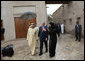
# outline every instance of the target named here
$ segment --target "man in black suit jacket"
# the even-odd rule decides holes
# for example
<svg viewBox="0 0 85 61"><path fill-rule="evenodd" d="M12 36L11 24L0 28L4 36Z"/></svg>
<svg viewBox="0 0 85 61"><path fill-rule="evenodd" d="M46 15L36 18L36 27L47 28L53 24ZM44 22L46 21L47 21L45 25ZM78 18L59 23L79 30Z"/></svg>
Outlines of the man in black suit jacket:
<svg viewBox="0 0 85 61"><path fill-rule="evenodd" d="M75 26L75 30L76 42L77 40L80 41L81 39L82 27L79 23L79 21L77 21Z"/></svg>
<svg viewBox="0 0 85 61"><path fill-rule="evenodd" d="M42 23L42 26L39 27L39 31L38 35L40 40L40 54L38 55L42 55L44 53L42 52L43 46L43 41L45 43L46 51L47 52L48 52L47 43L48 37L47 26L45 26L45 23Z"/></svg>

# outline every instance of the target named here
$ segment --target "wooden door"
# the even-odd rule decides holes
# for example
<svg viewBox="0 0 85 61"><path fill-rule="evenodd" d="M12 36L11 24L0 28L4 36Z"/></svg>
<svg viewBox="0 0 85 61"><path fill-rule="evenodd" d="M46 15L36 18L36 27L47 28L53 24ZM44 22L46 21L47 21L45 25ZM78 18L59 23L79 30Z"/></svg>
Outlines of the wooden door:
<svg viewBox="0 0 85 61"><path fill-rule="evenodd" d="M1 39L3 42L4 38L4 34L1 34ZM1 20L1 27L3 27L3 20Z"/></svg>
<svg viewBox="0 0 85 61"><path fill-rule="evenodd" d="M25 27L26 35L30 24L31 23L36 23L36 18L31 20L26 20Z"/></svg>
<svg viewBox="0 0 85 61"><path fill-rule="evenodd" d="M15 24L15 28L16 34L16 38L26 38L27 37L27 33L29 26L29 25L31 22L36 23L36 19L30 20L22 20L18 17L16 17L14 18Z"/></svg>
<svg viewBox="0 0 85 61"><path fill-rule="evenodd" d="M24 27L25 21L20 19L21 18L16 17L14 18L15 22L15 26L16 38L24 38L25 36L25 25Z"/></svg>

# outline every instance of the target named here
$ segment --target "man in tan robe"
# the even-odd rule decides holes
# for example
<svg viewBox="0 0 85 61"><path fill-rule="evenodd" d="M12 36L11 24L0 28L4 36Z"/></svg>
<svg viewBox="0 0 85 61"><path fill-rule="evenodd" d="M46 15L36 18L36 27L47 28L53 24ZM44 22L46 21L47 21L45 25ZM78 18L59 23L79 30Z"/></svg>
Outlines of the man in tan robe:
<svg viewBox="0 0 85 61"><path fill-rule="evenodd" d="M38 37L38 28L36 28L34 23L31 23L30 27L29 27L27 35L28 45L31 51L31 54L34 55L35 53L36 41L37 43Z"/></svg>

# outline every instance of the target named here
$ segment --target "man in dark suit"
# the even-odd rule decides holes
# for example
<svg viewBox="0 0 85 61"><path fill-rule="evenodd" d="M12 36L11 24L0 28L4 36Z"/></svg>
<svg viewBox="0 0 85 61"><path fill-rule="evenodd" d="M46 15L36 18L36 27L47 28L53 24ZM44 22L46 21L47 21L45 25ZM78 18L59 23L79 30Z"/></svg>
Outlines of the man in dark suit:
<svg viewBox="0 0 85 61"><path fill-rule="evenodd" d="M42 52L43 46L43 41L45 43L46 51L47 52L48 52L47 43L48 37L47 26L45 26L45 23L42 23L42 26L39 27L39 31L38 35L40 40L40 54L38 55L42 55L44 53Z"/></svg>
<svg viewBox="0 0 85 61"><path fill-rule="evenodd" d="M75 26L75 30L76 42L77 40L80 41L81 39L81 37L82 27L79 23L79 21L77 21Z"/></svg>
<svg viewBox="0 0 85 61"><path fill-rule="evenodd" d="M58 34L58 37L60 37L61 29L60 23L58 23L57 25L58 29L58 33L57 31Z"/></svg>

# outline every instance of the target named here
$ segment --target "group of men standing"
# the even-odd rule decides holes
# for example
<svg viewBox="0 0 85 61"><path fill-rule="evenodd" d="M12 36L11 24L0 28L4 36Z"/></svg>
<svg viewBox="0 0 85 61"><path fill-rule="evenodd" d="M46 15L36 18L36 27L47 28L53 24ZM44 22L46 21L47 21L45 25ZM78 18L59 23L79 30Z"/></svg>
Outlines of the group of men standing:
<svg viewBox="0 0 85 61"><path fill-rule="evenodd" d="M45 45L45 49L46 47L45 52L48 52L48 34L50 36L49 43L49 56L51 57L55 56L55 52L57 40L57 34L59 38L60 37L60 33L62 33L63 35L64 31L64 24L59 25L61 24L58 23L57 25L52 22L51 22L47 25L44 24L46 23L41 23L43 24L39 27L36 27L34 23L31 23L31 25L29 27L27 35L28 44L32 55L35 55L36 48L35 50L38 39L40 43L40 50L39 55L40 57L43 53L43 42ZM81 38L81 24L80 26L78 21L76 27L75 25L75 30L76 40L79 40L80 42Z"/></svg>
<svg viewBox="0 0 85 61"><path fill-rule="evenodd" d="M27 37L29 47L32 55L35 55L35 51L36 45L38 40L40 40L40 51L39 55L40 57L43 53L43 42L45 45L46 51L44 52L48 52L48 35L50 35L49 46L49 56L51 57L55 56L55 52L57 40L57 35L56 34L58 29L57 29L56 25L52 22L51 22L47 25L44 24L46 23L41 23L43 24L39 27L36 27L34 23L31 23L31 24L28 30Z"/></svg>

